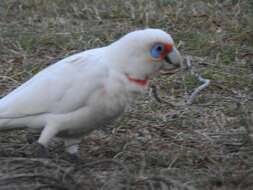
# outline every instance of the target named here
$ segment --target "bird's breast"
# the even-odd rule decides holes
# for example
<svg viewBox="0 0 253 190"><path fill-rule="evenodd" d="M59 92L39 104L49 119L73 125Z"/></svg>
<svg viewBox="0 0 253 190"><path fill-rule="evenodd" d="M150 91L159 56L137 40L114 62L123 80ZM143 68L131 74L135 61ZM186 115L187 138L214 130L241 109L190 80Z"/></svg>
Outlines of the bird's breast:
<svg viewBox="0 0 253 190"><path fill-rule="evenodd" d="M90 106L93 107L96 111L101 113L102 116L103 114L105 118L108 117L112 118L117 116L124 111L124 109L128 103L129 102L129 98L127 94L120 88L116 90L116 89L105 88L107 87L105 85L103 88L99 90L96 94L93 95L90 102Z"/></svg>

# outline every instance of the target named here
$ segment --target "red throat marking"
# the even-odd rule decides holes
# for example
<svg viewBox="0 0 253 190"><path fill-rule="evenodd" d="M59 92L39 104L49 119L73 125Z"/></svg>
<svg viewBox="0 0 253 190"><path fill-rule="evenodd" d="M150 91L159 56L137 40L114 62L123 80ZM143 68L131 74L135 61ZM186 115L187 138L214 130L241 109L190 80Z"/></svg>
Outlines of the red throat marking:
<svg viewBox="0 0 253 190"><path fill-rule="evenodd" d="M130 82L134 83L140 86L146 86L148 82L148 78L146 76L146 78L142 80L143 79L139 79L133 78L126 74L127 78Z"/></svg>

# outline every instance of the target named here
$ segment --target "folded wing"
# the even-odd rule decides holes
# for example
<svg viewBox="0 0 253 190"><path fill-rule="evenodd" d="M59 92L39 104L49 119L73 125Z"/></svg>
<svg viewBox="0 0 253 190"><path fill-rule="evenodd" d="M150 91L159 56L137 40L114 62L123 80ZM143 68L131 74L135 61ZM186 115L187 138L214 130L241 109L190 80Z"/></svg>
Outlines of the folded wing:
<svg viewBox="0 0 253 190"><path fill-rule="evenodd" d="M5 97L0 100L0 119L4 119L19 118L49 113L53 113L58 114L71 112L86 104L92 93L103 86L103 81L107 76L106 67L103 67L100 56L91 54L80 53L67 58L45 69L39 73Z"/></svg>

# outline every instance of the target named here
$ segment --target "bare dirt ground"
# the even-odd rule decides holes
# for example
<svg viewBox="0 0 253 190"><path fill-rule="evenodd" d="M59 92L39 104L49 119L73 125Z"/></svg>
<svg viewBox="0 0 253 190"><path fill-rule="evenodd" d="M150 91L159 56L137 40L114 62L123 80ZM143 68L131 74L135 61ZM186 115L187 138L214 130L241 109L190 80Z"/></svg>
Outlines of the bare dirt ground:
<svg viewBox="0 0 253 190"><path fill-rule="evenodd" d="M53 1L45 0L1 0L0 8L0 95L4 95L48 65L71 54L87 49L105 45L117 39L124 34L135 29L147 27L157 27L169 32L174 38L183 54L192 57L194 68L206 78L211 80L210 86L197 97L192 105L187 106L183 103L200 83L187 72L182 71L173 75L161 75L150 82L158 88L160 97L176 106L165 103L160 103L147 93L144 97L139 98L136 105L132 105L123 116L107 128L96 131L83 139L80 151L83 162L74 163L66 159L61 142L55 142L50 146L50 159L34 158L27 139L28 131L0 132L0 190L25 189L66 189L70 190L95 189L152 189L233 190L253 190L253 147L250 135L253 135L253 2L249 0L166 0L150 1L144 0L106 1L58 0Z"/></svg>

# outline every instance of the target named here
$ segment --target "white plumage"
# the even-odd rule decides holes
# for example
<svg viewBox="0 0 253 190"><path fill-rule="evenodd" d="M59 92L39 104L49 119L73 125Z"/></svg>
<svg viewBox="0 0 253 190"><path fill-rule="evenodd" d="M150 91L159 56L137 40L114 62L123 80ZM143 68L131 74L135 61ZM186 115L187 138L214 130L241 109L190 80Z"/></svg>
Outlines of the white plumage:
<svg viewBox="0 0 253 190"><path fill-rule="evenodd" d="M90 50L79 53L66 58L46 68L12 92L0 100L0 130L16 129L26 127L43 129L38 142L45 147L53 137L59 137L64 138L69 153L76 153L77 149L76 145L80 140L83 135L111 121L121 114L126 106L136 95L147 88L147 79L151 77L157 70L172 68L179 66L181 62L181 56L175 47L172 39L168 33L158 29L146 29L129 33L117 41L105 47ZM161 44L163 49L156 49L160 53L158 58L152 57L151 50L156 43ZM171 64L164 62L164 59L169 60ZM76 146L68 146L72 144Z"/></svg>

